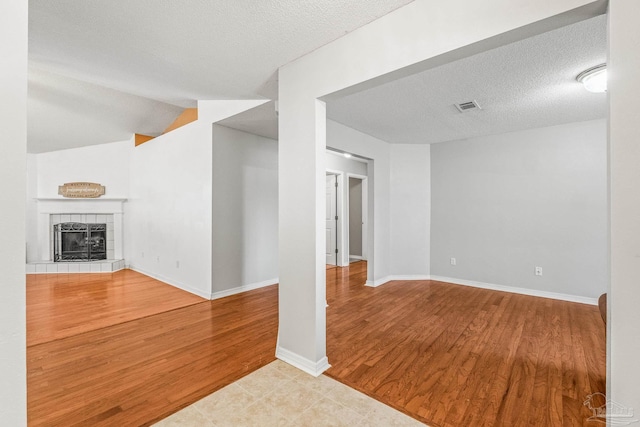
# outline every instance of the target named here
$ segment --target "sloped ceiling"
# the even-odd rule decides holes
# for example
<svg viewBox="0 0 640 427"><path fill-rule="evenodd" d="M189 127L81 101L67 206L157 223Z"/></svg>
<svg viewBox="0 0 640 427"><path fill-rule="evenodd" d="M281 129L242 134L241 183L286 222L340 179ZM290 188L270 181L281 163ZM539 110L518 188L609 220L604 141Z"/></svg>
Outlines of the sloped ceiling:
<svg viewBox="0 0 640 427"><path fill-rule="evenodd" d="M65 148L74 148L104 142L123 141L131 138L133 133L157 136L184 110L180 107L73 79L34 67L30 67L28 83L28 143L30 153L42 152Z"/></svg>
<svg viewBox="0 0 640 427"><path fill-rule="evenodd" d="M288 0L266 1L226 0L101 0L89 1L67 0L29 0L29 119L28 148L30 152L48 151L123 139L123 133L160 133L170 122L164 116L177 116L181 108L194 106L197 99L274 99L277 94L277 68L321 46L406 4L412 0L320 0L308 1Z"/></svg>
<svg viewBox="0 0 640 427"><path fill-rule="evenodd" d="M157 135L186 107L194 106L197 99L276 99L278 67L407 3L407 0L317 0L309 3L291 0L252 2L232 0L140 1L102 0L90 2L30 0L29 152L41 152L127 139L134 133ZM329 102L327 108L329 118L391 143L432 143L606 117L606 94L588 94L574 78L585 69L606 61L606 17L600 16L473 56ZM277 118L273 102L224 121L223 125L277 139ZM460 114L453 103L476 100L483 109Z"/></svg>

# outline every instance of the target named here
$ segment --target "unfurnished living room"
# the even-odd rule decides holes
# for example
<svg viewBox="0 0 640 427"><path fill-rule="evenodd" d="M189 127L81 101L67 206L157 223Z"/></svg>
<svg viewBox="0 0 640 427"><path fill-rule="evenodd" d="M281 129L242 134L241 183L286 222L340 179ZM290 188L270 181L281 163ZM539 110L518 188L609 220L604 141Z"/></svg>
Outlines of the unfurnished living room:
<svg viewBox="0 0 640 427"><path fill-rule="evenodd" d="M639 312L640 158L636 95L639 91L640 3L632 0L484 1L375 0L359 1L80 1L9 0L1 16L3 136L2 181L0 333L3 425L58 426L323 426L388 425L473 426L633 425L640 422Z"/></svg>

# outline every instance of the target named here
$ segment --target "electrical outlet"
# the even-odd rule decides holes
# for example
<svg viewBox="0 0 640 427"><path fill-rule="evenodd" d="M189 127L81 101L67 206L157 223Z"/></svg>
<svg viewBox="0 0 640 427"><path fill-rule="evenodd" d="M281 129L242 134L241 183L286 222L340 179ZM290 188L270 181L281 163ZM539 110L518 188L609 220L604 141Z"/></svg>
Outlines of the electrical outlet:
<svg viewBox="0 0 640 427"><path fill-rule="evenodd" d="M453 258L453 256L450 260L450 264L453 266L457 265L457 263L456 258Z"/></svg>
<svg viewBox="0 0 640 427"><path fill-rule="evenodd" d="M542 271L542 267L536 266L535 269L535 275L537 276L541 276L543 275Z"/></svg>

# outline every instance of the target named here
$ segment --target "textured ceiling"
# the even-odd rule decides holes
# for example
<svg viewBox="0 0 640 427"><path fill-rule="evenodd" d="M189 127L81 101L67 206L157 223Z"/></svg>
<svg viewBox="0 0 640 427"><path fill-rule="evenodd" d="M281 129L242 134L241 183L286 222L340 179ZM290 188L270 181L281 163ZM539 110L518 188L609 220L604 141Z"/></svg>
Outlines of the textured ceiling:
<svg viewBox="0 0 640 427"><path fill-rule="evenodd" d="M246 132L258 135L277 140L278 138L278 118L276 112L275 102L272 101L241 113L218 122L218 124Z"/></svg>
<svg viewBox="0 0 640 427"><path fill-rule="evenodd" d="M116 0L29 0L29 67L78 80L76 93L87 88L86 83L90 83L117 91L183 107L193 107L198 99L238 99L275 98L277 91L277 68L412 1L406 0L140 0L133 1ZM100 126L95 125L93 141L76 139L67 129L74 122L68 113L66 121L58 126L43 119L43 103L29 107L30 128L28 145L30 152L66 148L59 138L43 139L43 135L59 134L64 138L69 138L69 145L109 142ZM47 99L50 107L66 113L76 109L77 96L59 98L59 105L51 104L56 95L56 88L40 87L29 91ZM81 100L85 107L104 101ZM79 122L96 120L98 114L88 119L79 116ZM126 106L113 99L110 107ZM102 113L86 108L86 114ZM66 90L75 91L68 80ZM115 128L128 127L123 123L118 123ZM140 114L154 111L141 109ZM132 133L143 130L128 128Z"/></svg>
<svg viewBox="0 0 640 427"><path fill-rule="evenodd" d="M184 107L194 106L197 99L220 99L275 98L277 93L277 68L411 1L407 0L290 0L268 1L228 0L139 0L132 2L99 0L90 2L30 0L28 150L33 153L127 139L134 133L156 134L162 131ZM585 68L606 61L605 17L599 17L474 56L328 103L328 117L387 141L397 143L431 143L596 118L606 117L606 96L587 93L574 79ZM273 138L277 137L277 119L272 102L226 121L224 125ZM452 104L477 99L483 110L460 114Z"/></svg>
<svg viewBox="0 0 640 427"><path fill-rule="evenodd" d="M346 97L327 103L327 117L392 143L435 143L572 122L604 118L607 114L606 94L590 94L574 79L580 72L595 65L606 62L606 17L603 15L454 62ZM460 114L453 104L476 100L483 109Z"/></svg>
<svg viewBox="0 0 640 427"><path fill-rule="evenodd" d="M76 80L30 66L28 82L28 148L31 153L45 152L53 149L72 148L104 142L120 141L130 139L134 133L156 136L175 120L183 110L179 107Z"/></svg>

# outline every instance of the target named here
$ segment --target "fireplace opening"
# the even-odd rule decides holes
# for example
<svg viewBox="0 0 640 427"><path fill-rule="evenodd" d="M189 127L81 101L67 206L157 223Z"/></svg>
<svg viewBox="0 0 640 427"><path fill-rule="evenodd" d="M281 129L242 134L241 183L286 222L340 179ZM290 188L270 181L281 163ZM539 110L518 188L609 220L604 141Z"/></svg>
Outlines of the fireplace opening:
<svg viewBox="0 0 640 427"><path fill-rule="evenodd" d="M107 241L106 236L107 224L92 224L72 222L54 224L54 262L72 262L102 260L107 259Z"/></svg>

